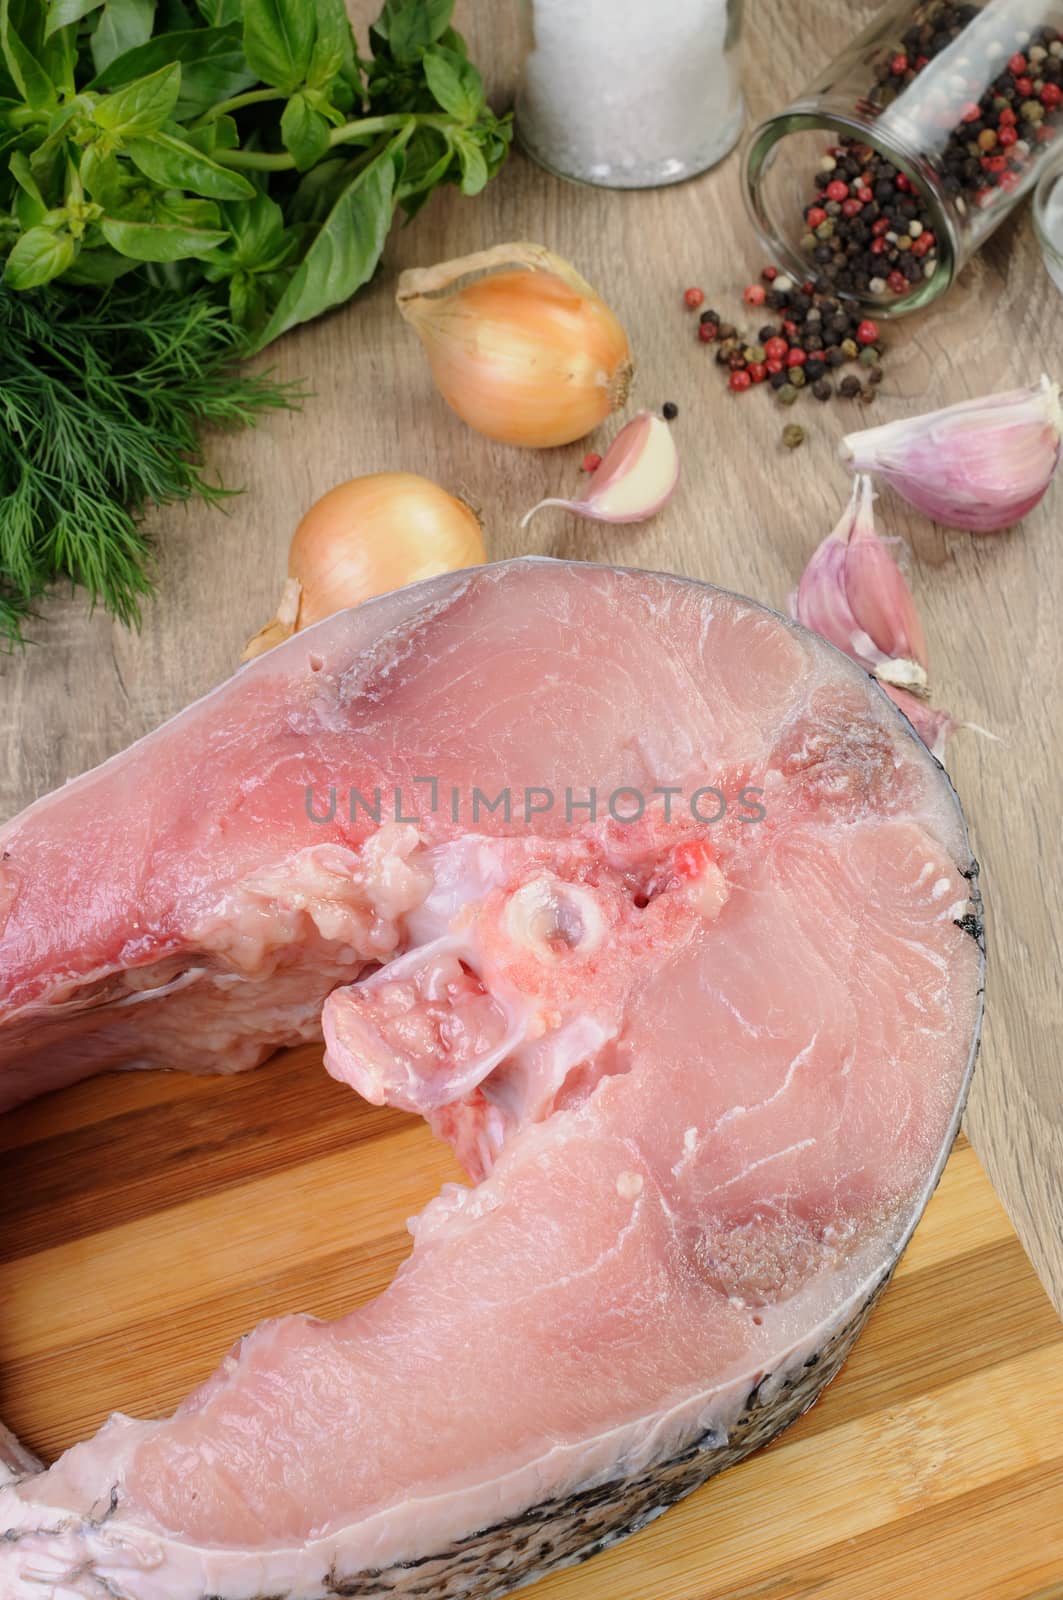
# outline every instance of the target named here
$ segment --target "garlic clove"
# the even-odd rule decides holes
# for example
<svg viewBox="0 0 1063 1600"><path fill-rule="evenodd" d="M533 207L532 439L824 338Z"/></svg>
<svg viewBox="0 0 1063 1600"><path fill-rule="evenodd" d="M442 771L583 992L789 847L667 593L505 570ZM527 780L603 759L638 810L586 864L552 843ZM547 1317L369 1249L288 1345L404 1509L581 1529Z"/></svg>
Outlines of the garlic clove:
<svg viewBox="0 0 1063 1600"><path fill-rule="evenodd" d="M948 739L964 724L959 723L946 711L932 707L906 690L886 683L883 687L890 698L904 714L923 742L938 761L944 763L945 752Z"/></svg>
<svg viewBox="0 0 1063 1600"><path fill-rule="evenodd" d="M1063 425L1059 385L1043 376L1035 387L968 401L924 416L894 422L846 436L839 448L852 471L876 473L921 511L939 523L973 532L993 532L1019 521L1040 502L1058 465Z"/></svg>
<svg viewBox="0 0 1063 1600"><path fill-rule="evenodd" d="M570 264L540 245L523 242L503 245L426 269L411 269L401 274L396 299L400 312L422 339L436 385L453 410L468 424L490 438L525 447L549 447L579 440L626 402L633 373L628 336L610 308Z"/></svg>
<svg viewBox="0 0 1063 1600"><path fill-rule="evenodd" d="M680 463L672 428L660 417L647 411L635 416L620 430L579 496L572 499L551 498L542 500L523 517L521 527L525 526L538 511L547 506L563 507L586 519L618 524L646 521L669 500L677 485L680 474Z"/></svg>
<svg viewBox="0 0 1063 1600"><path fill-rule="evenodd" d="M862 475L857 478L844 513L833 530L814 552L788 605L793 618L829 640L882 681L918 693L926 692L928 660L925 637L909 587L895 561L876 533L872 511L873 495L871 479Z"/></svg>

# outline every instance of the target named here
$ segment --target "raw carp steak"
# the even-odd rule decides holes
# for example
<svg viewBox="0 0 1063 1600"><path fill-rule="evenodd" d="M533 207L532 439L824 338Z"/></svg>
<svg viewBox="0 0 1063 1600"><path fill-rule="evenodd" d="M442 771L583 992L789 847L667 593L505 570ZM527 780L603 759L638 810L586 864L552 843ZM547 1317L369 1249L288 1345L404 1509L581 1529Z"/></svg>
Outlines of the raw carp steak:
<svg viewBox="0 0 1063 1600"><path fill-rule="evenodd" d="M370 1100L420 1112L461 1157L471 1185L449 1187L412 1223L413 1251L386 1293L331 1325L297 1314L259 1326L166 1421L112 1417L99 1434L39 1473L8 1439L0 1501L0 1593L4 1600L250 1600L257 1597L492 1596L617 1540L793 1420L837 1369L926 1204L956 1129L977 1038L983 965L974 870L957 801L943 772L870 678L830 646L758 605L695 582L633 571L523 560L429 581L339 615L276 649L124 754L34 806L0 832L0 1083L6 1104L109 1066L247 1068L280 1046L324 1035L328 1069Z"/></svg>

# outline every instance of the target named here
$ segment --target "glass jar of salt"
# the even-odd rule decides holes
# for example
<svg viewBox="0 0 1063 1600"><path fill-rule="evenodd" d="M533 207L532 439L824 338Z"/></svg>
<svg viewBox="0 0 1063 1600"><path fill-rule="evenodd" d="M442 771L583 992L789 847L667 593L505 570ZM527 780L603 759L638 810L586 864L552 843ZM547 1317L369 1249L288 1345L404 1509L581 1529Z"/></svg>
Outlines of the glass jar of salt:
<svg viewBox="0 0 1063 1600"><path fill-rule="evenodd" d="M564 178L615 188L651 187L677 182L711 167L730 151L740 134L744 113L736 66L741 0L555 0L520 0L524 51L523 74L517 101L516 129L521 145L542 166Z"/></svg>

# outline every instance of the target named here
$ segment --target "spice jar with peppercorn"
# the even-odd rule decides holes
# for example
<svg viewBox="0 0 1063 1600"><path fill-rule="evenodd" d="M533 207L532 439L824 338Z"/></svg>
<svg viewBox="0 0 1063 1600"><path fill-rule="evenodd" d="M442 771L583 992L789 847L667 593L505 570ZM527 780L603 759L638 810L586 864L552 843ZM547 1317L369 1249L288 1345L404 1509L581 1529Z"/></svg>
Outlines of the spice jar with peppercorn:
<svg viewBox="0 0 1063 1600"><path fill-rule="evenodd" d="M773 259L825 290L888 314L911 311L938 297L1033 183L1063 128L1063 0L989 0L983 5L944 0L888 7L787 109L765 121L752 137L747 159L746 194L751 216Z"/></svg>

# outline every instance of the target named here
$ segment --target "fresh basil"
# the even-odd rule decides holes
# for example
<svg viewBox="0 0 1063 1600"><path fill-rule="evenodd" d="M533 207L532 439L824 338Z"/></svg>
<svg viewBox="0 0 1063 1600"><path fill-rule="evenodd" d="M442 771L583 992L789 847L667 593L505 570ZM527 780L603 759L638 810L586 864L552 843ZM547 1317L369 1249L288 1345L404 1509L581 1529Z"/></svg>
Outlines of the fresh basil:
<svg viewBox="0 0 1063 1600"><path fill-rule="evenodd" d="M321 113L313 108L306 93L297 93L286 104L281 121L281 136L283 144L292 156L298 171L305 172L318 163L330 148L330 124Z"/></svg>
<svg viewBox="0 0 1063 1600"><path fill-rule="evenodd" d="M217 164L188 143L164 132L157 132L148 137L125 140L124 150L138 170L157 184L166 188L184 189L195 195L217 200L236 200L253 198L256 192L252 183L238 172Z"/></svg>
<svg viewBox="0 0 1063 1600"><path fill-rule="evenodd" d="M137 80L101 99L95 108L94 119L99 127L110 133L127 137L151 132L162 127L173 111L180 93L181 67L175 63L164 67L147 77Z"/></svg>
<svg viewBox="0 0 1063 1600"><path fill-rule="evenodd" d="M244 0L244 47L248 64L264 82L290 93L306 79L316 35L315 7L306 0Z"/></svg>
<svg viewBox="0 0 1063 1600"><path fill-rule="evenodd" d="M55 103L55 86L32 47L35 42L33 36L39 29L42 18L38 15L36 29L32 28L32 20L24 17L25 7L16 8L11 0L0 0L0 51L14 86L29 108L39 110ZM25 37L18 24L29 19L31 25Z"/></svg>
<svg viewBox="0 0 1063 1600"><path fill-rule="evenodd" d="M8 256L3 277L9 286L21 290L38 287L59 276L71 266L77 253L77 245L69 233L42 224L31 227L21 235Z"/></svg>
<svg viewBox="0 0 1063 1600"><path fill-rule="evenodd" d="M100 225L104 238L120 254L141 262L165 263L202 255L223 243L227 235L220 230L202 228L175 221L143 221L114 217L103 217Z"/></svg>
<svg viewBox="0 0 1063 1600"><path fill-rule="evenodd" d="M426 50L423 59L423 67L428 87L437 103L442 109L462 123L472 123L485 107L485 95L481 77L475 66L459 53L437 44Z"/></svg>
<svg viewBox="0 0 1063 1600"><path fill-rule="evenodd" d="M107 66L122 54L144 43L151 37L155 10L155 0L105 0L102 11L91 38L91 54L97 73L104 71Z"/></svg>

